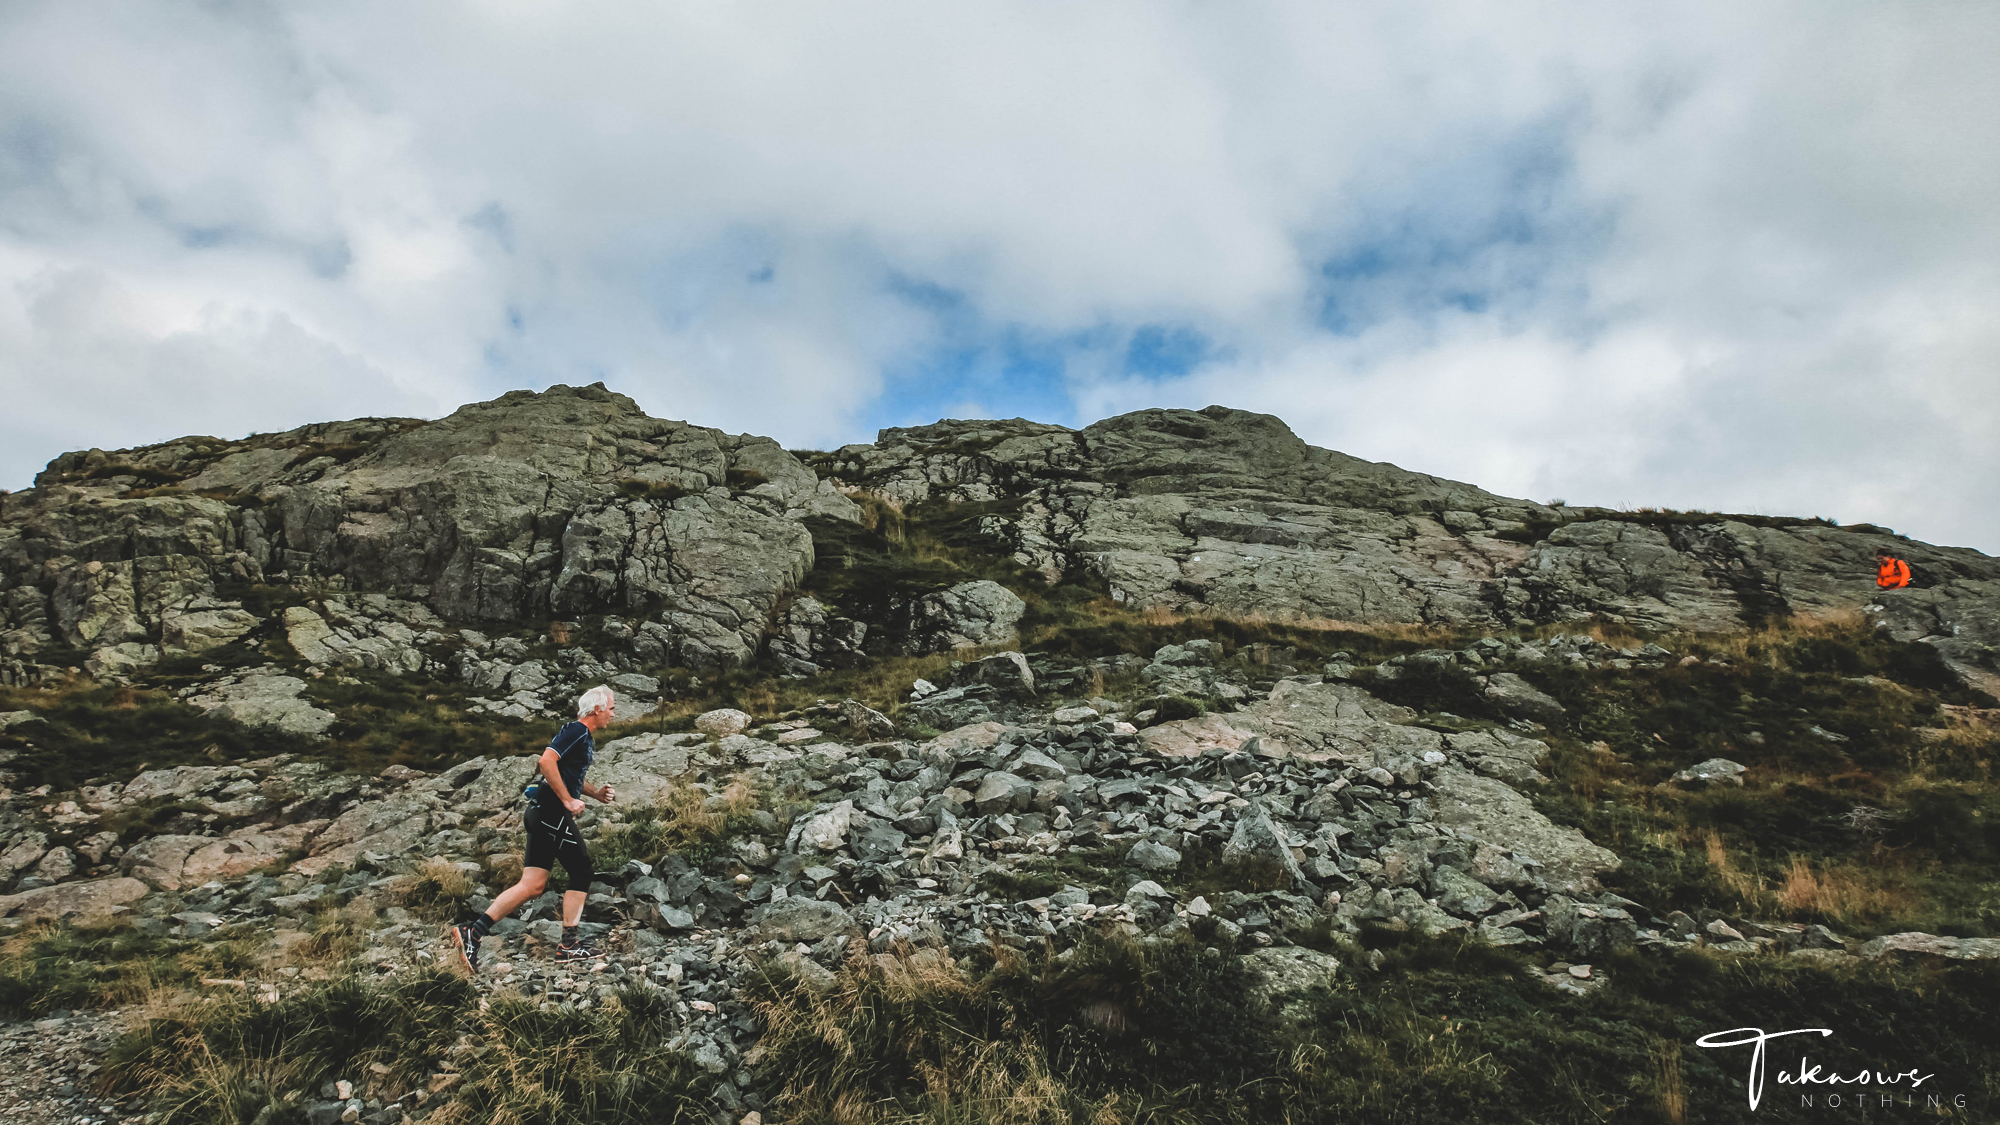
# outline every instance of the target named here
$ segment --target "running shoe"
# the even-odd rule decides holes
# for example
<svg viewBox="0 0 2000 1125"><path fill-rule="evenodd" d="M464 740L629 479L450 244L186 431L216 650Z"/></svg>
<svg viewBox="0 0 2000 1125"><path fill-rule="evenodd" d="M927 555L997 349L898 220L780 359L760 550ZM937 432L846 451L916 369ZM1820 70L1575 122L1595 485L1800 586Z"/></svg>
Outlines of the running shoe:
<svg viewBox="0 0 2000 1125"><path fill-rule="evenodd" d="M480 938L471 923L461 923L450 927L450 935L469 974L476 976L478 968Z"/></svg>
<svg viewBox="0 0 2000 1125"><path fill-rule="evenodd" d="M580 939L573 943L564 943L558 946L554 959L559 962L575 962L592 960L605 956L602 951L586 940Z"/></svg>

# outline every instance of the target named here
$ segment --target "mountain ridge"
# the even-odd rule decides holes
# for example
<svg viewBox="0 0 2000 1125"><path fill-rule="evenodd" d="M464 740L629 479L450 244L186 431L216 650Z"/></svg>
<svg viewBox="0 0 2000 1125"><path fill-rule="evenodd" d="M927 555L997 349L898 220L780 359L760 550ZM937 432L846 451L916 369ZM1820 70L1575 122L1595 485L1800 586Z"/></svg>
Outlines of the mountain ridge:
<svg viewBox="0 0 2000 1125"><path fill-rule="evenodd" d="M39 651L61 648L104 667L147 659L185 615L240 610L216 583L299 582L415 600L447 620L471 624L608 613L640 619L668 659L694 667L737 666L769 655L805 579L829 548L808 527L863 523L863 505L981 505L975 540L1055 585L1092 582L1119 604L1175 612L1492 628L1600 620L1646 630L1736 630L1799 613L1867 612L1899 639L1927 641L1984 691L2000 687L2000 562L1974 550L1921 544L1870 525L1843 527L1802 519L1561 507L1500 496L1475 486L1307 445L1277 417L1224 407L1132 411L1076 430L1024 420L954 420L880 431L876 442L794 454L771 439L650 417L630 398L595 386L512 392L434 420L355 418L229 442L199 436L114 452L84 450L55 457L32 488L0 498L0 674L21 683ZM1885 545L1910 561L1924 582L1882 597L1872 585L1872 551Z"/></svg>

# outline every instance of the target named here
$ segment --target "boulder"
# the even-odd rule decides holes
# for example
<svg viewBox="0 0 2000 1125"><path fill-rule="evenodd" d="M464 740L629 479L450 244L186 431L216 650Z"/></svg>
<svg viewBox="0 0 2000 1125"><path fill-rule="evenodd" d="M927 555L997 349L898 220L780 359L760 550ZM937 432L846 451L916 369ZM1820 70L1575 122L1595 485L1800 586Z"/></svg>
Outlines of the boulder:
<svg viewBox="0 0 2000 1125"><path fill-rule="evenodd" d="M1631 946L1637 939L1637 924L1632 915L1621 907L1596 905L1575 900L1565 895L1551 895L1542 907L1547 939L1551 944L1570 950L1577 957L1589 960L1601 958L1614 950Z"/></svg>
<svg viewBox="0 0 2000 1125"><path fill-rule="evenodd" d="M999 692L1003 697L1026 698L1035 695L1035 678L1025 656L1021 652L1009 651L992 655L970 664L960 670L961 683L987 685ZM923 702L933 704L938 697L934 696Z"/></svg>
<svg viewBox="0 0 2000 1125"><path fill-rule="evenodd" d="M1040 781L1064 778L1069 771L1058 762L1046 754L1033 748L1027 748L1007 766L1008 772L1030 780Z"/></svg>
<svg viewBox="0 0 2000 1125"><path fill-rule="evenodd" d="M945 730L992 723L1001 694L993 687L985 684L972 684L940 690L913 701L907 706L906 715L919 724Z"/></svg>
<svg viewBox="0 0 2000 1125"><path fill-rule="evenodd" d="M1448 764L1437 769L1432 797L1434 819L1472 846L1491 845L1495 854L1504 853L1516 862L1526 858L1549 890L1572 894L1596 891L1598 874L1619 867L1617 855L1588 841L1575 829L1557 826L1536 810L1525 796L1503 783Z"/></svg>
<svg viewBox="0 0 2000 1125"><path fill-rule="evenodd" d="M638 698L650 698L657 697L661 688L661 683L657 678L634 672L623 672L608 677L604 682L613 689L615 694L621 697L628 695Z"/></svg>
<svg viewBox="0 0 2000 1125"><path fill-rule="evenodd" d="M1536 688L1518 674L1503 672L1489 677L1482 693L1486 701L1502 714L1549 724L1558 721L1567 713L1560 702Z"/></svg>
<svg viewBox="0 0 2000 1125"><path fill-rule="evenodd" d="M1301 946L1277 946L1252 950L1243 956L1242 963L1251 980L1245 999L1284 1024L1302 1024L1311 1017L1310 994L1314 988L1331 982L1339 969L1339 960L1331 955Z"/></svg>
<svg viewBox="0 0 2000 1125"><path fill-rule="evenodd" d="M1729 759L1715 758L1676 772L1670 779L1674 782L1694 787L1701 787L1722 784L1742 786L1746 767Z"/></svg>
<svg viewBox="0 0 2000 1125"><path fill-rule="evenodd" d="M219 607L167 613L162 620L162 646L169 650L178 650L189 655L197 655L230 643L250 632L262 623L262 619L237 607Z"/></svg>
<svg viewBox="0 0 2000 1125"><path fill-rule="evenodd" d="M1026 808L1034 792L1034 785L1024 778L1004 771L992 771L981 779L973 799L982 814L991 814Z"/></svg>
<svg viewBox="0 0 2000 1125"><path fill-rule="evenodd" d="M842 907L833 902L793 896L759 907L749 919L765 936L788 942L816 942L836 934L845 934L857 928L854 920Z"/></svg>
<svg viewBox="0 0 2000 1125"><path fill-rule="evenodd" d="M799 985L815 993L824 994L832 991L837 985L838 979L834 973L819 964L810 957L794 949L783 951L777 959L779 967L792 975Z"/></svg>
<svg viewBox="0 0 2000 1125"><path fill-rule="evenodd" d="M1183 857L1179 851L1169 846L1149 840L1141 840L1130 848L1125 856L1126 862L1145 870L1154 871L1169 871L1178 867Z"/></svg>
<svg viewBox="0 0 2000 1125"><path fill-rule="evenodd" d="M903 848L907 841L907 836L890 822L878 817L869 817L865 821L850 827L849 844L855 858L864 862L882 862L900 857Z"/></svg>
<svg viewBox="0 0 2000 1125"><path fill-rule="evenodd" d="M18 873L32 869L48 850L48 837L40 831L30 830L21 834L4 848L0 848L0 887L6 887Z"/></svg>
<svg viewBox="0 0 2000 1125"><path fill-rule="evenodd" d="M322 739L335 721L333 713L317 708L301 697L307 686L304 680L266 670L247 674L239 679L218 684L206 693L191 696L187 702L209 713L249 727L263 728L312 739Z"/></svg>
<svg viewBox="0 0 2000 1125"><path fill-rule="evenodd" d="M326 643L332 634L332 627L317 613L305 606L292 606L285 608L282 619L288 642L301 658L314 665L324 665L335 661L335 653Z"/></svg>
<svg viewBox="0 0 2000 1125"><path fill-rule="evenodd" d="M796 844L802 848L810 848L825 852L835 851L846 845L854 813L853 801L842 801L803 820L796 829L797 835Z"/></svg>
<svg viewBox="0 0 2000 1125"><path fill-rule="evenodd" d="M1309 885L1295 857L1262 803L1254 799L1240 813L1235 827L1223 850L1224 861L1271 863L1282 869L1294 886Z"/></svg>
<svg viewBox="0 0 2000 1125"><path fill-rule="evenodd" d="M2000 938L1962 938L1941 936L1920 932L1906 932L1873 939L1863 944L1859 952L1860 956L1870 960L1935 958L1964 961L2000 959Z"/></svg>
<svg viewBox="0 0 2000 1125"><path fill-rule="evenodd" d="M1490 888L1453 867L1438 867L1431 872L1430 883L1439 907L1452 914L1467 918L1477 918L1493 910L1500 902L1499 896Z"/></svg>
<svg viewBox="0 0 2000 1125"><path fill-rule="evenodd" d="M47 851L40 859L33 870L36 875L51 882L59 882L70 877L78 868L76 853L67 847L58 846Z"/></svg>
<svg viewBox="0 0 2000 1125"><path fill-rule="evenodd" d="M743 733L752 721L751 716L741 710L723 708L706 712L696 717L694 725L696 731L715 738L720 738Z"/></svg>
<svg viewBox="0 0 2000 1125"><path fill-rule="evenodd" d="M1003 586L988 580L975 580L925 595L914 606L906 651L915 654L1005 643L1015 638L1019 622L1026 611L1026 603Z"/></svg>
<svg viewBox="0 0 2000 1125"><path fill-rule="evenodd" d="M149 893L150 889L143 881L126 876L48 886L0 897L0 918L31 920L73 919L85 920L110 917Z"/></svg>
<svg viewBox="0 0 2000 1125"><path fill-rule="evenodd" d="M894 722L887 716L854 699L845 699L841 706L843 716L856 737L864 740L888 738L894 736L896 729Z"/></svg>

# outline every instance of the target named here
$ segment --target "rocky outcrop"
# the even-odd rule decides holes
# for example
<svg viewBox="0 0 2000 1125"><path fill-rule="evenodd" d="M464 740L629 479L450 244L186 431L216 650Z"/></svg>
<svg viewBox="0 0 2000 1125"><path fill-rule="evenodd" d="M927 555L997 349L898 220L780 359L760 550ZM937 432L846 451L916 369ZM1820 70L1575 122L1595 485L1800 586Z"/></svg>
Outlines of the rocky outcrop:
<svg viewBox="0 0 2000 1125"><path fill-rule="evenodd" d="M853 504L770 440L648 417L629 399L602 389L555 387L544 393L515 392L437 420L363 419L232 441L195 437L142 449L64 454L38 477L35 488L0 498L0 652L20 663L11 676L22 679L37 652L55 645L97 651L146 642L195 654L243 636L262 622L216 592L232 583L277 580L362 591L416 604L426 613L466 623L530 620L573 614L625 614L658 624L660 656L695 665L738 663L754 654L772 612L814 562L805 516L855 517ZM346 631L340 621L294 613L280 624L295 649L311 663L409 666L416 637L430 622L401 622L412 634Z"/></svg>
<svg viewBox="0 0 2000 1125"><path fill-rule="evenodd" d="M1007 643L1024 609L1016 593L983 579L897 601L884 621L851 619L795 589L816 559L807 520L859 518L848 491L900 506L927 501L980 502L977 536L1049 579L1088 578L1127 604L1194 612L1500 627L1600 616L1651 628L1729 629L1779 614L1865 609L1900 638L1932 642L1975 686L2000 687L2000 563L1978 552L1912 543L1870 526L1844 528L1807 520L1577 509L1536 503L1306 445L1277 418L1224 408L1137 411L1076 430L1022 421L951 421L882 433L805 464L769 440L653 418L603 387L558 387L467 406L440 420L361 419L242 439L190 438L135 450L64 453L25 491L0 498L0 680L31 683L57 673L37 653L81 649L95 674L116 677L163 656L279 637L311 665L408 671L459 658L451 629L605 615L629 666L738 664L765 650L798 675L876 655ZM243 583L279 583L332 597L267 618L230 595ZM1891 546L1925 577L1918 587L1879 596L1868 579L1875 547ZM1531 719L1556 713L1532 684L1487 684L1493 703ZM1199 666L1162 666L1174 694L1205 694ZM511 688L485 698L502 713L538 711Z"/></svg>
<svg viewBox="0 0 2000 1125"><path fill-rule="evenodd" d="M1274 417L1220 407L1137 411L1076 430L1025 421L953 421L881 432L874 444L845 446L816 465L839 482L901 504L927 500L977 501L994 511L981 519L995 546L1051 578L1091 574L1128 604L1188 611L1499 627L1601 616L1658 629L1729 629L1786 612L1870 611L1904 639L1926 639L1978 683L2000 686L2000 562L1975 551L1914 543L1872 526L1836 527L1818 521L1568 508L1503 497L1466 485L1309 446ZM1911 561L1933 584L1877 598L1871 552L1883 545Z"/></svg>

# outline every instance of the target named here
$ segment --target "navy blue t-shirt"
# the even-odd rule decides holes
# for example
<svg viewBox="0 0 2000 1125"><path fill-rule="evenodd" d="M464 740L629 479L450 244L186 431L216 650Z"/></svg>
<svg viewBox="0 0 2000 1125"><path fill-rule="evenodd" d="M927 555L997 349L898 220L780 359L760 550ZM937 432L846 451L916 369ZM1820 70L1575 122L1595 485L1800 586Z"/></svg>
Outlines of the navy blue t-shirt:
<svg viewBox="0 0 2000 1125"><path fill-rule="evenodd" d="M581 787L587 770L594 760L594 739L588 727L582 721L573 721L564 725L552 739L549 748L556 751L559 759L558 772L571 798L580 800L584 796ZM538 774L536 779L525 791L531 798L551 808L561 808L560 800L552 788Z"/></svg>

